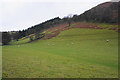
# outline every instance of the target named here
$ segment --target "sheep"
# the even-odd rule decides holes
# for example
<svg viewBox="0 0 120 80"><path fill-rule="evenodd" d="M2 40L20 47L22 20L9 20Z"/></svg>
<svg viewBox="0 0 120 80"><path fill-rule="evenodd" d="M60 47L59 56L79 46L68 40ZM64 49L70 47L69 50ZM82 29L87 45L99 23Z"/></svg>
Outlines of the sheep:
<svg viewBox="0 0 120 80"><path fill-rule="evenodd" d="M111 40L106 40L106 42L109 42Z"/></svg>
<svg viewBox="0 0 120 80"><path fill-rule="evenodd" d="M75 44L73 42L70 44Z"/></svg>

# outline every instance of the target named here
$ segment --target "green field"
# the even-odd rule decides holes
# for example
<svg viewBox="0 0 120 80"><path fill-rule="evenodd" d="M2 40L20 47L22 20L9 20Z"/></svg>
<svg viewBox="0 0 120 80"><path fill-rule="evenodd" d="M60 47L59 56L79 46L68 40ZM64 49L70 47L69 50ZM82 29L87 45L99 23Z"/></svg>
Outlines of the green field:
<svg viewBox="0 0 120 80"><path fill-rule="evenodd" d="M30 43L18 45L13 45L3 46L2 50L3 52L3 77L14 78L117 78L118 76L118 33L114 31L106 29L89 29L73 28L75 29L71 29L63 31L56 37L54 37L51 39L43 40L43 39ZM111 40L107 43L106 40Z"/></svg>

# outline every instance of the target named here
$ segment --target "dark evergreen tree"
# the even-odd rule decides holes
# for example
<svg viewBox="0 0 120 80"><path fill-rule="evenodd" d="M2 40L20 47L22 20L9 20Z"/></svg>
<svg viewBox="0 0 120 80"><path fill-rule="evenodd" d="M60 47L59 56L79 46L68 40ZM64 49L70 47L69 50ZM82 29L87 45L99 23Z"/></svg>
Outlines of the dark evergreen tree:
<svg viewBox="0 0 120 80"><path fill-rule="evenodd" d="M2 32L2 45L8 45L11 40L11 37L9 33L7 32Z"/></svg>

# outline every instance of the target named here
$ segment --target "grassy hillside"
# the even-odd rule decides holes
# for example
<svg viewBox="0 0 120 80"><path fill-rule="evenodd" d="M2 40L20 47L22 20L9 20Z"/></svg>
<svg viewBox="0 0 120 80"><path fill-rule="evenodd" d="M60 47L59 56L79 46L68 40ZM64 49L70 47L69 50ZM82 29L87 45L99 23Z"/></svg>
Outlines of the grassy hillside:
<svg viewBox="0 0 120 80"><path fill-rule="evenodd" d="M3 46L3 77L16 78L27 77L36 78L62 78L94 78L116 78L118 75L118 33L113 30L109 30L109 28L102 29L78 28L74 28L76 24L74 24L71 29L67 29L63 31L62 31L55 37L50 38L52 39L42 39L31 43L16 45ZM57 28L56 30L63 29L61 28ZM111 40L107 43L106 40ZM102 27L104 25L98 25ZM49 33L53 34L55 33L47 32ZM55 30L54 28L53 31Z"/></svg>

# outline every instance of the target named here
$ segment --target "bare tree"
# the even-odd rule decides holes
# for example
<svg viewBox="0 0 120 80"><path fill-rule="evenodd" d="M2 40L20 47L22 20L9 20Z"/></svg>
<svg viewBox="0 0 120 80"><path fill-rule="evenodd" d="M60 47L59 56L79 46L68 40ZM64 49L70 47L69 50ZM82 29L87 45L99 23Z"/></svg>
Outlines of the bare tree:
<svg viewBox="0 0 120 80"><path fill-rule="evenodd" d="M72 26L71 25L72 19L71 19L73 16L73 14L70 14L67 16L68 20L68 27Z"/></svg>

